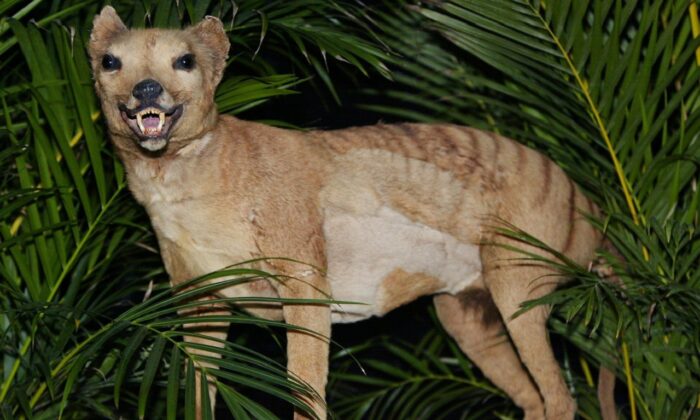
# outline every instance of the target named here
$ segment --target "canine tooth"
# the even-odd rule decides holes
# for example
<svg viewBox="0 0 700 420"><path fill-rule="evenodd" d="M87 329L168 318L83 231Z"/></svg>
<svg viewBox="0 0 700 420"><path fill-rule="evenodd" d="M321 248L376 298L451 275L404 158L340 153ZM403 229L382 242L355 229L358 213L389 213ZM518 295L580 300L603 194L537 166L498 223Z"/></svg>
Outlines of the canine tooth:
<svg viewBox="0 0 700 420"><path fill-rule="evenodd" d="M137 113L136 117L137 121L137 124L142 133L143 133L145 129L143 124L142 117L142 113Z"/></svg>
<svg viewBox="0 0 700 420"><path fill-rule="evenodd" d="M159 123L157 129L160 132L165 122L165 114L162 112L160 112L159 115Z"/></svg>

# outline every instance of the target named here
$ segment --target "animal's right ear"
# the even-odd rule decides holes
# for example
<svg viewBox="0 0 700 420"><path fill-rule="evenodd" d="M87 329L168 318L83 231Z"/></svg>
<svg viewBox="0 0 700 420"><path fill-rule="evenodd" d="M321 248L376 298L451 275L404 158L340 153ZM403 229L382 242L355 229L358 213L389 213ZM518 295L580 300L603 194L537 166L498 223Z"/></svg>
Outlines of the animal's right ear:
<svg viewBox="0 0 700 420"><path fill-rule="evenodd" d="M128 30L113 7L109 6L105 6L98 15L96 15L93 21L93 28L90 35L89 48L89 53L93 60L98 59L105 53L109 45L116 36Z"/></svg>

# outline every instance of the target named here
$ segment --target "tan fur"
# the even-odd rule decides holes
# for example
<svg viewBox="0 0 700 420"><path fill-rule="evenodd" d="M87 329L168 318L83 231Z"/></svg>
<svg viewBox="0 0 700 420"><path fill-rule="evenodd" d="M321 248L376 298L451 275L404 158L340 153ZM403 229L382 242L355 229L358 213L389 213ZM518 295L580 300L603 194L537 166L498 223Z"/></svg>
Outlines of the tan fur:
<svg viewBox="0 0 700 420"><path fill-rule="evenodd" d="M224 289L219 296L276 296L294 298L328 298L363 302L368 305L260 305L244 307L254 314L302 326L320 334L288 333L288 369L315 388L321 398L309 401L319 417L326 418L324 399L328 362L328 340L331 322L349 322L381 314L424 295L434 294L439 319L469 357L524 410L526 419L572 419L576 408L550 349L545 324L548 308L540 307L512 319L522 302L549 293L564 280L548 267L512 261L521 255L489 244L494 241L525 247L492 235L499 219L521 228L583 265L592 257L601 237L580 215L597 211L557 166L540 154L506 138L461 126L408 124L371 126L332 131L294 132L218 115L212 97L222 74L229 45L220 21L211 17L186 30L127 30L111 7L106 7L95 20L89 47L97 89L115 148L126 166L131 191L150 215L172 285L251 258L284 256L320 268L321 272L287 260L269 260L262 268L298 279L281 282L260 281ZM183 104L183 113L163 142L168 146L157 153L146 152L118 109L118 103L132 109L141 105L131 92L135 85L145 79L155 79L164 89L157 102L165 108ZM183 53L195 54L197 66L189 72L173 68L173 61ZM101 57L108 52L122 60L121 70L103 71ZM215 336L221 337L221 325L204 325Z"/></svg>
<svg viewBox="0 0 700 420"><path fill-rule="evenodd" d="M441 287L441 282L436 278L420 273L408 273L400 269L396 269L385 278L380 287L380 291L378 301L378 305L381 311L385 313L425 295L432 294Z"/></svg>

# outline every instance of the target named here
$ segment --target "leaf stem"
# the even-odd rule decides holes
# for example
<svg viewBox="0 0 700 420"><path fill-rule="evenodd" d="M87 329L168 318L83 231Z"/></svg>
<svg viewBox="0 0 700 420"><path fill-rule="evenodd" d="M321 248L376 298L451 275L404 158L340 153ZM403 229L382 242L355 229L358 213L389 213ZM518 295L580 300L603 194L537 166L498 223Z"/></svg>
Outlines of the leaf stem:
<svg viewBox="0 0 700 420"><path fill-rule="evenodd" d="M630 192L629 184L621 164L617 156L606 127L595 103L593 100L588 87L588 83L583 79L557 35L553 31L542 15L534 8L532 4L528 3L531 9L541 22L544 28L548 33L552 40L556 45L575 79L588 105L589 110L591 113L608 150L610 156L615 170L621 185L628 208L635 224L639 226L640 222L634 200ZM643 250L646 261L650 259L647 250L644 246Z"/></svg>
<svg viewBox="0 0 700 420"><path fill-rule="evenodd" d="M630 406L631 416L632 420L636 420L637 416L636 409L636 400L634 397L634 386L632 377L630 361L628 349L627 345L624 341L622 344L623 358L625 370L626 379L628 384L628 397L630 402Z"/></svg>
<svg viewBox="0 0 700 420"><path fill-rule="evenodd" d="M27 351L31 342L30 336L28 336L22 346L20 350L20 355L15 361L13 365L9 375L7 379L3 384L2 391L0 391L0 402L2 402L6 395L9 390L11 382L14 378L19 368L21 358Z"/></svg>
<svg viewBox="0 0 700 420"><path fill-rule="evenodd" d="M579 359L587 384L589 387L594 388L595 384L587 361L585 360L583 356L580 356Z"/></svg>
<svg viewBox="0 0 700 420"><path fill-rule="evenodd" d="M700 20L698 16L698 8L697 4L694 0L689 6L689 13L693 38L697 38L700 34ZM696 51L696 61L699 67L700 65L700 46Z"/></svg>

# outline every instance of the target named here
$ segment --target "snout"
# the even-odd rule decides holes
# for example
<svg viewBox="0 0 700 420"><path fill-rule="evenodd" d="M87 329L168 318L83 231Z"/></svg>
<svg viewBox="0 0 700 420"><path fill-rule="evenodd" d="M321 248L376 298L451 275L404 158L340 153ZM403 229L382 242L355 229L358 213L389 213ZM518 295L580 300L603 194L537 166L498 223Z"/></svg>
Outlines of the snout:
<svg viewBox="0 0 700 420"><path fill-rule="evenodd" d="M157 151L166 147L169 139L171 130L182 114L182 103L169 106L163 103L172 103L172 99L164 90L163 86L157 81L153 79L145 79L134 85L130 95L134 98L128 101L133 104L131 109L127 104L119 104L122 118L136 136L140 145L144 148L151 151ZM134 106L137 101L138 105Z"/></svg>

